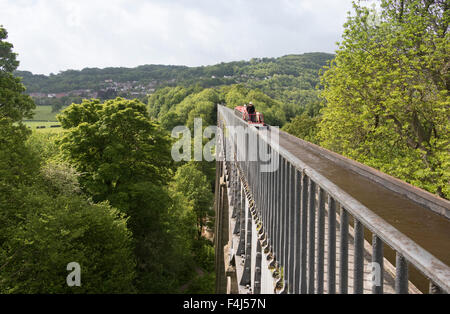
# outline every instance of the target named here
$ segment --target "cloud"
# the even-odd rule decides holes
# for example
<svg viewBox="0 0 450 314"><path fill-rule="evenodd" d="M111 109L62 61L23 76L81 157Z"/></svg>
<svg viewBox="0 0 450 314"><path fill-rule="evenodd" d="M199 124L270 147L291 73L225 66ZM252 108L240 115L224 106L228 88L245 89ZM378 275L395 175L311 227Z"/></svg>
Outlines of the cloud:
<svg viewBox="0 0 450 314"><path fill-rule="evenodd" d="M293 53L300 53L316 51L333 52L342 32L342 26L351 7L351 0L224 0L220 1L202 0L142 0L138 1L110 0L0 0L0 22L9 32L9 41L13 43L21 61L20 69L46 74L67 69L81 69L85 67L132 66L143 64L179 64L191 66L205 65L236 60L247 60L253 57L275 57Z"/></svg>

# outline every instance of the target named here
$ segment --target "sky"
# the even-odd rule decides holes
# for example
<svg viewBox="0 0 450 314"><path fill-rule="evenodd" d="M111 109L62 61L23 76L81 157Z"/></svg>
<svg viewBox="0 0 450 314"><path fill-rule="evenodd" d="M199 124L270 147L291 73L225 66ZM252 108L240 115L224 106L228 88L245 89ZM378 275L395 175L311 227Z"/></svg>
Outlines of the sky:
<svg viewBox="0 0 450 314"><path fill-rule="evenodd" d="M57 73L69 69L80 70L86 67L133 67L145 64L156 64L196 66L251 59L257 57L278 57L289 54L299 54L307 52L334 52L340 40L347 14L352 8L352 0L0 0L0 23L8 32L8 42L12 43L20 61L19 69L41 74Z"/></svg>

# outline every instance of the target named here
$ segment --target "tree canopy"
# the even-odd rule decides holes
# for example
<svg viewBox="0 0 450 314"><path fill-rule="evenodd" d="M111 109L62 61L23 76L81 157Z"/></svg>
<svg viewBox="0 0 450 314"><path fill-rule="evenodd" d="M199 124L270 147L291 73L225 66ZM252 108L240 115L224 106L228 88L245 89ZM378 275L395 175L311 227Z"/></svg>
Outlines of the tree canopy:
<svg viewBox="0 0 450 314"><path fill-rule="evenodd" d="M43 142L37 141L30 144L29 140L30 132L22 122L23 119L31 116L34 104L31 98L23 93L25 89L18 78L14 77L12 72L18 65L16 54L12 52L12 45L5 41L7 36L6 30L0 27L0 233L0 293L71 293L134 292L133 282L135 277L135 260L133 255L131 234L126 225L126 217L106 203L94 204L78 189L77 174L70 166L57 162L53 164L48 156L53 156L56 151L49 146L40 146ZM71 262L79 262L83 276L87 279L81 287L70 288L66 283L67 264Z"/></svg>
<svg viewBox="0 0 450 314"><path fill-rule="evenodd" d="M23 93L26 90L20 78L14 76L12 72L18 67L19 63L16 58L16 53L12 52L13 45L6 41L7 37L7 30L0 25L0 119L9 119L13 122L17 122L22 121L23 118L32 118L32 109L34 109L35 105L31 98Z"/></svg>
<svg viewBox="0 0 450 314"><path fill-rule="evenodd" d="M450 100L448 92L450 84L448 69L450 50L450 40L448 31L449 17L448 3L444 1L414 1L382 0L380 13L358 4L354 4L356 15L350 17L346 23L342 41L333 61L322 77L323 91L322 95L326 102L319 127L320 143L324 146L407 181L441 196L449 198L450 163L448 158L450 135Z"/></svg>

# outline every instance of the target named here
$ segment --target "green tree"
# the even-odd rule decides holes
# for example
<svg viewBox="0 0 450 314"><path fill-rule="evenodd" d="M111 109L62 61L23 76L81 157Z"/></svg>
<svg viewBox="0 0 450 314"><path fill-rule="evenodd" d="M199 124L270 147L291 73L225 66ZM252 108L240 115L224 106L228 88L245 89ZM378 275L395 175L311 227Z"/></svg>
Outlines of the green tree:
<svg viewBox="0 0 450 314"><path fill-rule="evenodd" d="M16 55L12 50L13 45L6 41L7 36L7 32L4 28L0 26L0 227L0 253L3 245L10 235L9 228L13 228L14 224L12 224L15 214L10 207L11 196L24 185L32 183L34 175L38 169L38 165L36 156L30 152L26 146L25 142L30 132L21 122L24 117L30 117L34 104L30 98L23 94L24 86L20 83L20 79L13 77L12 72L17 68L19 63L16 59Z"/></svg>
<svg viewBox="0 0 450 314"><path fill-rule="evenodd" d="M135 269L131 233L126 227L126 219L107 204L94 205L82 194L77 181L78 174L68 165L52 162L44 164L39 171L39 167L48 157L48 150L41 157L36 156L37 146L42 146L41 142L33 144L32 150L25 146L23 140L15 143L16 147L21 147L19 156L12 154L9 167L12 173L0 178L0 256L0 293L127 293L134 292L133 282ZM67 275L66 265L74 260L82 266L82 287L68 287L65 280ZM3 170L5 159L0 153L0 163ZM25 163L33 163L34 168L27 167Z"/></svg>
<svg viewBox="0 0 450 314"><path fill-rule="evenodd" d="M13 124L7 119L0 119L0 259L1 257L4 243L11 237L19 221L17 217L20 216L16 210L19 210L20 198L19 193L23 186L30 186L35 180L35 176L39 169L39 160L36 155L32 154L25 144L25 140L28 134L27 130L19 126Z"/></svg>
<svg viewBox="0 0 450 314"><path fill-rule="evenodd" d="M154 93L150 96L148 101L149 107L149 112L150 116L156 118L160 117L168 112L170 108L179 103L190 94L192 93L193 89L191 88L188 89L180 86L175 87L167 87L160 89Z"/></svg>
<svg viewBox="0 0 450 314"><path fill-rule="evenodd" d="M79 172L83 173L81 180L83 187L93 195L96 201L109 200L125 211L130 205L127 195L133 187L140 189L140 185L146 182L151 185L160 186L166 185L170 176L170 170L172 162L170 155L170 141L167 135L154 123L149 120L145 105L136 100L127 100L118 98L102 103L98 100L85 100L80 104L73 104L64 110L57 116L63 128L68 129L60 141L63 153Z"/></svg>
<svg viewBox="0 0 450 314"><path fill-rule="evenodd" d="M204 237L202 231L211 226L207 223L213 221L214 212L212 208L213 195L207 177L203 172L202 168L210 163L191 162L178 166L177 171L170 186L171 196L174 201L174 205L172 209L172 226L177 226L172 228L180 239L174 243L182 244L181 248L186 255L187 251L191 256L184 256L184 262L186 266L190 266L189 271L184 273L189 276L184 279L189 279L187 290L182 291L185 293L213 293L214 289L214 260L215 252L212 242Z"/></svg>
<svg viewBox="0 0 450 314"><path fill-rule="evenodd" d="M137 286L140 292L170 292L173 286L177 284L178 265L172 261L177 261L171 242L173 233L168 233L169 209L172 203L167 186L172 174L172 161L170 151L170 140L167 134L161 130L159 126L150 120L145 105L137 100L127 100L119 98L102 103L97 100L86 100L79 104L73 104L67 108L57 117L66 130L60 141L62 152L66 159L81 173L80 180L82 188L90 194L96 202L109 201L111 205L117 208L128 216L128 226L132 232L135 243L135 252L137 259Z"/></svg>
<svg viewBox="0 0 450 314"><path fill-rule="evenodd" d="M318 124L320 120L320 116L311 117L304 113L300 115L295 117L292 121L288 123L283 126L282 130L287 132L297 137L313 143L318 144L317 137L318 128Z"/></svg>
<svg viewBox="0 0 450 314"><path fill-rule="evenodd" d="M32 111L36 106L30 97L24 94L25 88L20 79L13 76L13 72L18 67L19 63L16 58L17 54L12 51L13 45L5 40L7 37L7 30L0 25L0 119L8 119L13 122L20 122L24 118L32 118Z"/></svg>
<svg viewBox="0 0 450 314"><path fill-rule="evenodd" d="M184 123L184 122L180 116L175 112L171 111L161 116L159 120L160 123L162 128L168 131L171 131L174 127L185 124Z"/></svg>
<svg viewBox="0 0 450 314"><path fill-rule="evenodd" d="M105 204L91 204L81 196L65 193L54 194L35 187L23 188L17 196L26 197L21 205L23 222L16 226L14 231L3 246L5 255L0 260L2 270L0 278L0 292L5 293L134 293L133 281L135 276L135 266L131 233L126 226L126 219L116 210ZM66 269L67 264L74 261L81 265L81 287L69 287L66 283L66 277L69 273Z"/></svg>
<svg viewBox="0 0 450 314"><path fill-rule="evenodd" d="M450 126L450 100L448 92L450 85L448 70L450 51L450 40L448 31L449 19L448 1L418 1L382 0L380 13L354 2L355 16L350 16L346 23L342 41L337 52L336 57L322 77L324 88L322 95L326 101L319 133L321 144L326 147L374 167L444 197L449 198L450 163L448 158Z"/></svg>
<svg viewBox="0 0 450 314"><path fill-rule="evenodd" d="M196 215L197 229L197 239L201 238L203 229L206 225L207 219L214 215L212 208L212 195L207 178L206 177L201 170L199 170L196 162L188 162L178 168L174 178L174 189L184 195L189 202L192 202L193 210Z"/></svg>
<svg viewBox="0 0 450 314"><path fill-rule="evenodd" d="M23 118L30 117L34 104L30 98L22 94L24 88L19 79L13 77L11 72L17 67L16 55L11 52L12 45L4 41L7 32L0 27L0 293L122 292L133 292L134 262L130 232L126 229L126 221L122 215L105 203L94 205L81 193L78 187L77 176L73 169L63 164L45 164L58 150L42 138L35 142L31 139L27 142L30 132L21 122ZM66 283L67 264L75 260L81 264L85 280L81 288L69 288Z"/></svg>

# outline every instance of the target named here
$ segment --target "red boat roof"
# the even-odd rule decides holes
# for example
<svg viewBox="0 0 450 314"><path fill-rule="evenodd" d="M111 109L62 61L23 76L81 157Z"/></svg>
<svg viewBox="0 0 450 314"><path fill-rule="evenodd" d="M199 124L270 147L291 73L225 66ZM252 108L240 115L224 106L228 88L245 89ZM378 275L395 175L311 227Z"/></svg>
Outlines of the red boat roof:
<svg viewBox="0 0 450 314"><path fill-rule="evenodd" d="M236 110L243 112L246 112L246 108L243 106L236 106L235 109Z"/></svg>

